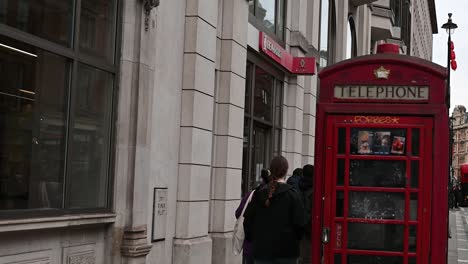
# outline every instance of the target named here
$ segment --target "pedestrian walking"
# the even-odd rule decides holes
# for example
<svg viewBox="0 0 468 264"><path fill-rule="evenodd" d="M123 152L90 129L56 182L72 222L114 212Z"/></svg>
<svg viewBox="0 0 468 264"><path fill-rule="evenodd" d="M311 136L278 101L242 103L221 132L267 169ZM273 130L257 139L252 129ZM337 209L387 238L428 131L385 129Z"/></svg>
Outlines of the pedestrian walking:
<svg viewBox="0 0 468 264"><path fill-rule="evenodd" d="M288 162L283 156L277 156L272 160L270 165L271 179L268 184L261 186L254 194L252 200L248 206L244 215L244 223L245 239L253 244L254 264L296 264L299 256L299 242L303 233L304 219L304 212L303 203L299 193L291 186L286 183L285 179L288 169Z"/></svg>
<svg viewBox="0 0 468 264"><path fill-rule="evenodd" d="M236 208L235 215L236 219L238 219L243 211L248 199L252 192L254 192L260 188L262 186L268 183L271 174L269 170L267 169L262 169L261 173L262 183L258 186L252 190L247 193L242 199L240 204L237 209ZM243 258L242 263L245 264L254 264L253 254L252 253L253 249L252 248L252 244L250 241L244 240L243 246L242 249Z"/></svg>
<svg viewBox="0 0 468 264"><path fill-rule="evenodd" d="M301 168L297 168L293 171L293 175L292 176L288 178L287 183L297 190L299 190L299 183L303 175L303 169Z"/></svg>
<svg viewBox="0 0 468 264"><path fill-rule="evenodd" d="M308 164L303 167L303 176L299 182L299 186L304 206L304 214L305 218L304 233L300 245L300 263L305 263L310 264L312 260L311 259L311 241L312 219L313 193L313 186L314 166L309 164Z"/></svg>

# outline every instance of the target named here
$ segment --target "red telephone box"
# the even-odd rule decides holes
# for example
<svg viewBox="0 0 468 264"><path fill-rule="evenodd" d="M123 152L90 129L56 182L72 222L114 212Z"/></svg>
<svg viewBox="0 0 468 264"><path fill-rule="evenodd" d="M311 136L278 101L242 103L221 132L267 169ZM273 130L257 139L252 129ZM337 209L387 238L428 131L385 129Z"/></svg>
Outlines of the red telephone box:
<svg viewBox="0 0 468 264"><path fill-rule="evenodd" d="M317 111L314 210L312 248L314 258L312 263L343 264L409 264L446 263L448 210L448 160L449 150L448 111L446 103L446 68L418 58L395 54L377 54L348 60L323 69L320 73L320 90Z"/></svg>

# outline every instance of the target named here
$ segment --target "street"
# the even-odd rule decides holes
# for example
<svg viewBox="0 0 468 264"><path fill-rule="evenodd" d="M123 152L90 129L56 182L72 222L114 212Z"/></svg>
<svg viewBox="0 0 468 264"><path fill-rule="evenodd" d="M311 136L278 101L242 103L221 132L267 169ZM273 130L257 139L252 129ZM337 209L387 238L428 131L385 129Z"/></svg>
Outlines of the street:
<svg viewBox="0 0 468 264"><path fill-rule="evenodd" d="M451 237L448 242L448 264L463 263L468 263L468 208L459 207L460 209L451 210L449 215L450 221L450 225Z"/></svg>

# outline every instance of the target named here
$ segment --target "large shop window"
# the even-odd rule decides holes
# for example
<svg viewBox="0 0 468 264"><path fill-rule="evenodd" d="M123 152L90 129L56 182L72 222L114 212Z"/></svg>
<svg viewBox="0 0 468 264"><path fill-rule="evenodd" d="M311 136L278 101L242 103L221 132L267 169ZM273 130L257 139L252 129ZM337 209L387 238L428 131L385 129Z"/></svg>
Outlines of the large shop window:
<svg viewBox="0 0 468 264"><path fill-rule="evenodd" d="M36 213L48 215L70 213L77 209L108 209L110 155L115 79L118 69L115 64L117 0L55 0L41 1L19 0L2 0L0 7L0 217L19 217Z"/></svg>
<svg viewBox="0 0 468 264"><path fill-rule="evenodd" d="M262 31L275 35L277 39L282 40L284 39L285 18L285 14L286 0L249 0L249 6L250 16L249 21L254 24Z"/></svg>
<svg viewBox="0 0 468 264"><path fill-rule="evenodd" d="M243 147L242 192L245 193L262 182L260 174L263 168L268 168L270 160L275 156L281 153L282 112L283 90L283 83L260 67L252 63L248 62L246 72L247 73L245 99L245 109Z"/></svg>

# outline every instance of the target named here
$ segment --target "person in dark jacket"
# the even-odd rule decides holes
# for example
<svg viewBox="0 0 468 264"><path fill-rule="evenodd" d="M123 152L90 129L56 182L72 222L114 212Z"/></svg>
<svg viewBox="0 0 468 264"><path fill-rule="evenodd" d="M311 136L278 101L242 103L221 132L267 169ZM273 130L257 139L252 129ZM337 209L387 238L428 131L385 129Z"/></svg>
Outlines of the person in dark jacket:
<svg viewBox="0 0 468 264"><path fill-rule="evenodd" d="M309 164L308 164L303 167L303 176L299 182L299 186L304 206L305 222L304 231L304 235L301 241L300 251L301 259L301 263L311 263L311 240L312 218L313 194L313 184L314 166Z"/></svg>
<svg viewBox="0 0 468 264"><path fill-rule="evenodd" d="M301 198L299 192L285 182L285 179L288 168L288 162L283 156L277 156L272 160L270 165L271 179L269 183L260 187L254 194L252 200L248 206L244 214L244 224L245 240L253 242L253 253L255 264L296 264L299 256L299 242L303 233L304 219L304 210Z"/></svg>
<svg viewBox="0 0 468 264"><path fill-rule="evenodd" d="M262 169L261 173L262 183L254 189L248 192L242 199L240 204L238 208L236 209L235 214L236 219L240 217L241 214L249 196L250 196L251 192L257 190L263 185L267 184L270 178L271 172L267 169ZM250 241L244 240L243 245L243 251L242 249L243 255L243 264L254 264L254 261L252 251L252 244Z"/></svg>
<svg viewBox="0 0 468 264"><path fill-rule="evenodd" d="M288 178L287 183L292 186L297 190L299 190L299 183L303 175L303 169L301 168L297 168L293 171L293 175L292 176Z"/></svg>

